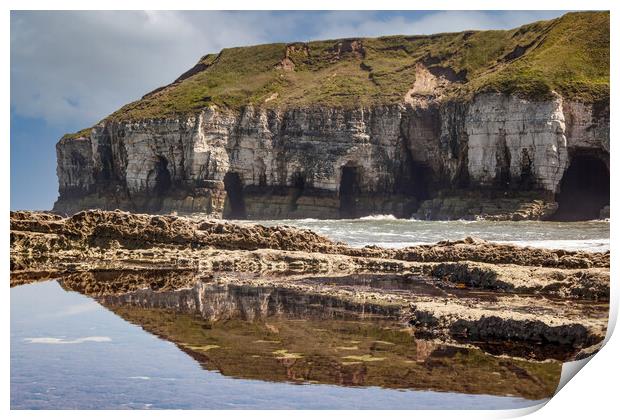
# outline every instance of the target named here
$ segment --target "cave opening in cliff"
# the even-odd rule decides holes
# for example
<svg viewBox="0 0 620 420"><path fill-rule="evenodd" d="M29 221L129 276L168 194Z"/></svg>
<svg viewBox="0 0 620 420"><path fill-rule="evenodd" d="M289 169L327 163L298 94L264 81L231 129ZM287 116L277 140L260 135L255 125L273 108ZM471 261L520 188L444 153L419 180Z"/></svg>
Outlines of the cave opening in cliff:
<svg viewBox="0 0 620 420"><path fill-rule="evenodd" d="M413 161L411 164L411 182L409 185L409 193L419 200L425 200L431 197L430 196L429 185L432 179L432 170L429 165L422 163Z"/></svg>
<svg viewBox="0 0 620 420"><path fill-rule="evenodd" d="M572 160L562 179L559 192L556 197L559 207L552 219L559 221L574 221L598 219L602 208L610 203L610 176L609 171L605 163L597 157L589 155L577 155Z"/></svg>
<svg viewBox="0 0 620 420"><path fill-rule="evenodd" d="M153 190L157 196L162 196L166 194L170 188L172 183L171 175L168 169L168 162L166 158L159 156L154 168L154 185Z"/></svg>
<svg viewBox="0 0 620 420"><path fill-rule="evenodd" d="M305 176L300 173L296 173L293 175L292 182L291 199L289 207L290 210L293 211L297 210L297 202L299 198L303 195L306 184Z"/></svg>
<svg viewBox="0 0 620 420"><path fill-rule="evenodd" d="M347 165L342 168L339 192L340 200L340 218L352 218L356 217L356 205L357 197L360 193L359 180L359 169L356 167Z"/></svg>
<svg viewBox="0 0 620 420"><path fill-rule="evenodd" d="M227 199L224 216L227 218L236 219L242 219L246 217L245 201L244 199L243 184L238 173L234 172L227 172L224 178L224 184L227 195Z"/></svg>

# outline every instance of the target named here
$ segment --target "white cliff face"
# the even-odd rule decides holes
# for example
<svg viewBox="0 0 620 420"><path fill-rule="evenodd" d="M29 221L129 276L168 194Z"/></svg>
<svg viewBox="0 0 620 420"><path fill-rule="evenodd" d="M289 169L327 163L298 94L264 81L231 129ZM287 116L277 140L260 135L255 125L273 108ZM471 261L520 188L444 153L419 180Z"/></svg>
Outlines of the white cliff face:
<svg viewBox="0 0 620 420"><path fill-rule="evenodd" d="M531 180L535 186L548 191L556 192L568 162L566 127L561 98L542 102L532 102L512 96L493 94L479 95L469 107L465 124L468 137L468 170L471 179L483 186L497 184L503 170L505 179L498 182L507 183L511 180Z"/></svg>
<svg viewBox="0 0 620 420"><path fill-rule="evenodd" d="M90 138L64 139L59 141L56 147L58 164L57 169L60 191L69 194L73 192L77 193L90 190L93 183L93 162L94 162Z"/></svg>
<svg viewBox="0 0 620 420"><path fill-rule="evenodd" d="M382 164L384 160L398 160L395 151L398 145L400 113L398 108L376 108L370 111L362 109L346 111L323 108L309 109L298 109L285 112L258 110L249 107L244 110L233 130L229 132L226 148L229 158L229 170L238 173L244 185L293 186L302 178L306 186L334 192L338 191L342 167L347 165L357 168L361 174L360 187L367 192L381 190L386 179L393 178L393 172Z"/></svg>
<svg viewBox="0 0 620 420"><path fill-rule="evenodd" d="M608 109L596 110L594 105L570 101L564 101L562 108L566 122L566 135L569 148L604 152L608 154L610 150L609 145L609 114Z"/></svg>
<svg viewBox="0 0 620 420"><path fill-rule="evenodd" d="M422 197L420 190L433 196L439 188L510 188L517 191L543 190L556 193L573 152L586 149L609 157L609 126L603 110L598 117L593 106L564 101L559 97L549 101L535 102L499 94L484 94L465 104L426 102L423 107L406 104L347 110L321 107L281 110L247 107L239 111L211 107L186 118L103 124L92 129L90 137L60 141L57 146L60 198L55 207L58 211L71 212L87 207L124 208L131 210L204 212L221 215L224 209L227 174L233 174L238 181L248 217L339 217L342 213L341 188L357 195L347 204L354 207L353 216L386 212L408 217ZM344 173L350 176L345 186Z"/></svg>
<svg viewBox="0 0 620 420"><path fill-rule="evenodd" d="M381 181L394 177L389 168L378 164L382 160L399 159L394 153L399 143L399 109L384 109L344 111L326 109L308 110L295 110L284 113L247 108L239 115L212 108L186 120L165 120L123 124L121 129L116 128L116 141L120 141L127 158L123 170L127 187L132 194L152 191L154 187L154 172L161 158L166 160L172 181L188 181L223 180L226 173L233 172L238 174L243 185L293 186L297 175L303 176L306 185L331 191L338 191L340 179L340 169L346 165L354 166L364 173L363 187L369 191L382 189ZM95 149L104 141L101 133L94 133L91 139ZM101 160L101 154L95 151L94 160Z"/></svg>
<svg viewBox="0 0 620 420"><path fill-rule="evenodd" d="M222 180L230 167L230 157L227 151L231 132L237 124L237 115L231 112L219 111L214 108L208 108L199 114L197 121L197 126L193 136L186 146L188 167L187 179L204 180Z"/></svg>
<svg viewBox="0 0 620 420"><path fill-rule="evenodd" d="M184 143L191 139L192 135L193 121L189 120L186 125L190 128L181 126L178 121L164 121L153 124L147 124L143 123L126 125L124 146L127 154L126 179L127 188L131 193L146 192L152 192L156 185L156 166L162 157L168 162L167 169L175 180L183 175Z"/></svg>

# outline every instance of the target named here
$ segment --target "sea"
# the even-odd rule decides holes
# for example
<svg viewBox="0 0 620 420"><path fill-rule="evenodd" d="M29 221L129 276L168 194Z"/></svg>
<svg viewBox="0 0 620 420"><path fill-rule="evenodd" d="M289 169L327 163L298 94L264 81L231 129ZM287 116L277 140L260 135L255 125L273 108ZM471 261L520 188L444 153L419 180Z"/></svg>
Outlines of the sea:
<svg viewBox="0 0 620 420"><path fill-rule="evenodd" d="M557 363L531 362L487 355L473 349L457 349L416 340L399 325L381 324L381 329L366 319L347 319L319 322L298 308L286 315L274 315L273 319L232 319L222 322L176 314L174 307L133 308L108 306L99 299L65 288L61 279L35 282L11 288L10 401L11 409L510 409L530 407L544 403L552 394L561 369ZM287 225L311 230L355 247L374 245L386 247L403 247L471 237L523 246L606 252L610 246L610 225L608 220L566 223L525 221L517 222L400 220L387 214L351 220L283 220L239 221L267 225Z"/></svg>

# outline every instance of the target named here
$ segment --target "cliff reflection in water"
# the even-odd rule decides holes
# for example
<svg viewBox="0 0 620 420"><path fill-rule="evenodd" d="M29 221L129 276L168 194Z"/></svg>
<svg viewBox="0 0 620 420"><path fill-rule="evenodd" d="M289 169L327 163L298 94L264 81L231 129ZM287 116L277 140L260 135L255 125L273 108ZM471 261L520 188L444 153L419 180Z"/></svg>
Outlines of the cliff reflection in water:
<svg viewBox="0 0 620 420"><path fill-rule="evenodd" d="M443 391L472 394L507 395L533 399L549 398L557 387L562 365L557 362L538 362L506 357L496 357L474 348L454 347L437 342L413 338L412 330L399 320L399 310L395 307L340 299L272 285L235 284L194 278L187 273L184 286L182 281L153 283L147 278L133 277L135 288L125 283L121 294L89 289L90 280L74 278L61 281L63 287L95 296L100 303L124 319L163 339L170 341L201 364L204 369L215 370L232 377L282 382L335 384L345 386L376 386L388 388ZM150 284L149 288L136 289L138 284Z"/></svg>

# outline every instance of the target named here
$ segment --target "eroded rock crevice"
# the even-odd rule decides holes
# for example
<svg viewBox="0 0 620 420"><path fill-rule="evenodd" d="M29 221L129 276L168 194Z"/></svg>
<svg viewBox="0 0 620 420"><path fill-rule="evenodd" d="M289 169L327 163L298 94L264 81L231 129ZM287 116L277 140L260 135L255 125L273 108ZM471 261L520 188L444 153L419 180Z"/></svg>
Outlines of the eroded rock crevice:
<svg viewBox="0 0 620 420"><path fill-rule="evenodd" d="M341 171L341 178L339 190L340 206L340 216L343 218L355 218L357 214L357 201L360 193L359 180L360 175L358 166L344 166Z"/></svg>
<svg viewBox="0 0 620 420"><path fill-rule="evenodd" d="M431 218L470 218L491 216L505 219L548 218L556 209L555 197L561 198L560 184L569 166L583 152L609 160L608 119L605 112L586 104L563 101L560 96L537 102L500 94L481 94L466 102L446 102L430 95L421 102L353 109L334 109L326 107L299 108L275 112L247 106L241 111L207 108L195 117L131 123L103 123L83 138L60 141L57 147L60 198L55 205L55 211L68 214L85 208L124 209L135 211L209 212L215 216L230 217L221 195L235 184L243 191L246 217L251 218L336 218L347 215L393 214L399 218L422 214ZM503 194L506 203L491 212L470 203L469 197L476 194L489 197L497 192ZM352 195L341 181L347 178L351 161L355 163L358 192ZM147 195L154 190L162 205L154 206ZM239 181L224 180L228 173L238 173ZM445 197L461 201L455 206L445 201ZM573 194L581 194L586 190L572 188ZM357 197L354 212L351 206L353 195ZM304 185L299 184L298 174L303 175ZM236 202L241 194L233 193Z"/></svg>
<svg viewBox="0 0 620 420"><path fill-rule="evenodd" d="M225 187L227 200L224 209L224 216L228 218L237 219L242 219L246 217L245 202L243 184L238 173L234 172L228 172L224 177L224 185Z"/></svg>
<svg viewBox="0 0 620 420"><path fill-rule="evenodd" d="M559 207L557 212L553 216L553 220L564 221L574 221L598 219L603 209L610 204L610 175L608 167L600 158L587 154L578 154L572 160L562 179L557 199Z"/></svg>
<svg viewBox="0 0 620 420"><path fill-rule="evenodd" d="M265 296L280 296L271 308L280 308L285 295L303 301L322 314L326 308L341 308L352 314L389 316L413 328L413 335L450 343L474 345L492 354L505 354L539 360L550 358L565 361L596 350L606 333L609 296L609 254L526 248L483 241L473 238L398 249L375 247L354 248L306 230L170 216L154 216L121 212L89 211L65 218L49 213L15 212L11 214L11 285L18 285L50 278L61 279L67 288L100 297L157 292L154 297L163 303L178 291L185 294L197 279L205 279L210 289L198 306L209 312L208 298L218 305L208 315L216 320L248 308L248 316L259 318L266 315L265 306L247 307L225 297L229 291L257 290Z"/></svg>

